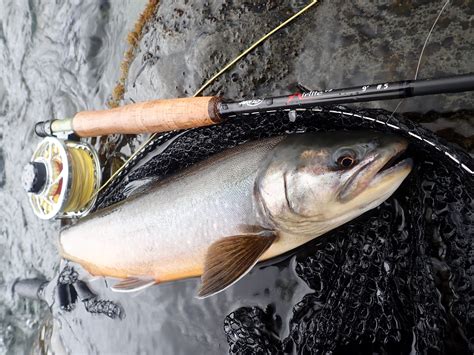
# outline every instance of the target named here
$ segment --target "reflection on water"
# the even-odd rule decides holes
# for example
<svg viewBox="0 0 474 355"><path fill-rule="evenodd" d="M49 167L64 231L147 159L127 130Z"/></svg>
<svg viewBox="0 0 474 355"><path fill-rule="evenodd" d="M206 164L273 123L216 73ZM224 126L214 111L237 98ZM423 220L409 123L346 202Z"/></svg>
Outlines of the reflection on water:
<svg viewBox="0 0 474 355"><path fill-rule="evenodd" d="M118 69L126 45L125 38L146 1L74 1L52 2L4 0L0 4L0 187L0 352L21 353L29 347L30 338L45 310L40 304L18 299L10 290L15 278L42 276L50 278L56 274L59 260L54 244L59 224L55 222L44 222L37 219L32 212L19 181L23 166L29 159L39 139L33 136L33 126L35 122L56 117L69 117L79 110L104 107L118 76Z"/></svg>
<svg viewBox="0 0 474 355"><path fill-rule="evenodd" d="M71 1L66 3L4 0L0 4L0 135L1 139L0 176L0 352L19 352L30 344L31 338L45 310L40 304L18 299L9 289L16 278L40 276L52 278L57 271L59 262L54 242L59 224L52 222L42 222L35 218L18 183L22 165L27 162L38 140L33 137L33 122L53 117L70 117L78 110L103 108L114 86L125 45L124 38L146 1ZM291 26L275 36L217 81L206 93L222 94L231 99L253 96L278 95L293 91L298 82L309 88L322 89L413 77L423 41L444 1L416 1L387 3L349 2L338 0L323 2ZM126 317L122 322L90 315L79 304L72 313L65 313L53 306L53 315L66 347L74 353L114 352L119 353L149 352L160 353L224 353L228 347L223 327L225 317L242 306L257 306L263 310L272 304L280 340L291 334L292 307L312 291L295 273L295 256L289 256L253 272L224 293L206 300L196 300L194 296L198 281L194 279L157 286L136 295L120 295L110 292L103 280L93 281L91 286L101 297L119 301L125 309ZM192 2L180 0L162 2L141 43L137 57L131 66L124 103L154 98L190 95L212 74L248 44L303 6L301 1L231 3L226 1ZM474 9L471 2L452 1L443 14L426 50L419 76L423 78L473 72L474 39L470 34ZM452 129L446 137L458 139L463 146L472 147L473 125L472 114L450 115L451 111L474 109L472 94L406 99L398 111L446 111L446 118L439 119L439 115L422 116L425 127L437 130ZM398 102L369 104L393 109Z"/></svg>

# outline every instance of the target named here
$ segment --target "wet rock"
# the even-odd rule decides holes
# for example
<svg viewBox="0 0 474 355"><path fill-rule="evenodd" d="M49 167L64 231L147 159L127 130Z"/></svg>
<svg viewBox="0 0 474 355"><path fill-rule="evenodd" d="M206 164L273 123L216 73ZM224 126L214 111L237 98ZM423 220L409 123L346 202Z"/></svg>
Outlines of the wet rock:
<svg viewBox="0 0 474 355"><path fill-rule="evenodd" d="M392 81L414 78L422 47L428 33L443 4L425 1L399 2L383 4L362 2L351 3L339 1L321 2L296 21L273 36L215 81L204 93L222 95L230 99L285 94L292 91L297 82L313 89L325 89L349 86L381 81ZM130 73L125 89L125 102L136 101L165 97L190 96L210 77L252 43L307 3L292 1L259 1L251 3L231 2L217 0L199 3L182 0L160 5L153 19L147 25L135 59L130 68ZM474 68L470 59L474 54L472 39L459 23L468 19L472 10L467 2L456 2L447 6L433 32L422 59L418 77L423 78L472 72ZM455 95L445 95L405 100L399 111L451 111L474 108L474 100L469 93ZM364 104L364 107L379 107L394 109L398 101Z"/></svg>

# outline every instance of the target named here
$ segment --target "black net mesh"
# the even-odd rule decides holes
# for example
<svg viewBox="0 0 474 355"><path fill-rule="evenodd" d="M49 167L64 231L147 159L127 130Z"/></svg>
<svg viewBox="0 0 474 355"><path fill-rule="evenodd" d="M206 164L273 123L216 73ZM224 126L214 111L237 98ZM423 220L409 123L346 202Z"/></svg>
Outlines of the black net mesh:
<svg viewBox="0 0 474 355"><path fill-rule="evenodd" d="M134 182L147 178L160 178L200 161L213 154L249 140L277 135L309 131L351 129L372 129L400 134L410 139L409 155L415 159L415 167L407 180L395 195L378 208L297 250L296 273L313 290L293 307L293 315L289 325L289 334L280 334L270 311L254 307L240 307L225 318L224 327L231 353L264 354L289 352L306 353L334 352L339 353L408 353L412 351L446 353L471 353L474 349L474 303L473 280L474 275L473 212L473 161L469 155L444 142L432 133L407 120L380 110L350 111L342 107L298 111L296 116L285 111L250 115L218 126L196 129L181 133L172 132L158 137L99 198L97 207L101 208L124 199Z"/></svg>
<svg viewBox="0 0 474 355"><path fill-rule="evenodd" d="M226 317L224 324L224 328L230 348L230 353L247 354L277 354L282 353L282 344L279 338L276 330L278 321L274 319L270 306L265 311L257 307L242 307Z"/></svg>

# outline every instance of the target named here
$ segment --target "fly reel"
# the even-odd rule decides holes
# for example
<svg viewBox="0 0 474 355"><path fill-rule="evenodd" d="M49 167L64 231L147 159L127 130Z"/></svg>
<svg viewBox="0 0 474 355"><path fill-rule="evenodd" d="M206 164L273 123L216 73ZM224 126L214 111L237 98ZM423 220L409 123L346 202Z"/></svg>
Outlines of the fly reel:
<svg viewBox="0 0 474 355"><path fill-rule="evenodd" d="M22 183L28 194L29 200L35 214L42 219L81 217L89 213L96 200L96 194L100 187L101 181L101 173L100 164L97 154L90 145L84 142L62 141L53 137L47 137L39 144L32 156L31 162L25 166L22 177Z"/></svg>

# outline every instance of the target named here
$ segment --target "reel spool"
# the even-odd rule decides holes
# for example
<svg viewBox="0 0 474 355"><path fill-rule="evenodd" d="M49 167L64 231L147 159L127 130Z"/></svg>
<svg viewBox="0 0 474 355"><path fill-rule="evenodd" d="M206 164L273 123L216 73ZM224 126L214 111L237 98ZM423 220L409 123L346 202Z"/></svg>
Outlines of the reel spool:
<svg viewBox="0 0 474 355"><path fill-rule="evenodd" d="M48 137L41 142L32 156L31 162L25 166L22 177L23 186L28 194L29 200L35 214L42 219L82 217L90 211L96 200L96 193L100 187L101 179L100 163L97 154L89 144L83 142L63 141L53 137Z"/></svg>

